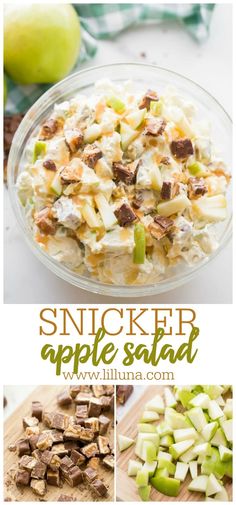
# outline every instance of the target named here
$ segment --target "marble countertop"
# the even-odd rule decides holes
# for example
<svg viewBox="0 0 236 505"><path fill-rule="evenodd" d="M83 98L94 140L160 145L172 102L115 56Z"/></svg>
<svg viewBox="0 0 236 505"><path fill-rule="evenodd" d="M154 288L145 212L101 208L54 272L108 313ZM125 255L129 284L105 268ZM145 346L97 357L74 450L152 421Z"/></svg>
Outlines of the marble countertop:
<svg viewBox="0 0 236 505"><path fill-rule="evenodd" d="M83 68L106 63L125 62L141 62L155 64L178 72L195 81L206 89L231 113L232 99L232 6L228 4L218 4L214 12L211 27L211 33L209 39L202 45L197 44L184 29L175 24L165 23L159 26L153 25L136 27L120 35L116 40L99 42L99 47L96 57L90 62L84 65ZM7 190L5 190L4 204L5 208L4 236L5 262L5 303L122 303L122 299L88 293L68 284L51 273L36 259L29 249L16 223L10 204ZM232 247L229 243L218 257L201 272L196 279L181 287L161 295L137 299L137 303L232 303ZM133 299L126 299L127 303L134 303Z"/></svg>

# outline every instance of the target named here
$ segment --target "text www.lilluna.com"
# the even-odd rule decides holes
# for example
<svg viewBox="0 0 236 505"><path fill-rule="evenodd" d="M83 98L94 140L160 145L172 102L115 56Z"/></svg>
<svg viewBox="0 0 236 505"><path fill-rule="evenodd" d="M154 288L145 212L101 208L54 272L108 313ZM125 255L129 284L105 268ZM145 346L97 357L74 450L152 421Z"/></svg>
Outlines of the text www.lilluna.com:
<svg viewBox="0 0 236 505"><path fill-rule="evenodd" d="M62 372L65 380L81 380L85 381L90 382L94 380L113 381L122 381L145 380L149 381L158 380L158 381L175 380L174 373L165 371L150 371L146 372L134 371L120 371L115 368L108 369L103 369L99 371L86 371L77 373L67 372Z"/></svg>

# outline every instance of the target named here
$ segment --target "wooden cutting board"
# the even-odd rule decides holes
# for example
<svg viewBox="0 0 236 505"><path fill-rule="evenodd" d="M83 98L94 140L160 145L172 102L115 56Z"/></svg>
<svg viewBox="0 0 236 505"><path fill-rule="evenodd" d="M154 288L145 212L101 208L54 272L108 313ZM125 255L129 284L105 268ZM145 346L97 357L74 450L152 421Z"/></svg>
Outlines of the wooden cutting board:
<svg viewBox="0 0 236 505"><path fill-rule="evenodd" d="M138 495L135 482L135 478L128 477L127 472L129 459L139 459L135 456L134 447L133 446L121 453L120 452L117 446L116 481L116 496L118 501L141 501ZM163 395L164 391L164 388L160 386L151 386L146 388L145 392L141 395L139 399L130 409L127 413L117 425L117 434L122 434L135 439L137 435L137 425L144 409L144 405L157 394ZM188 486L191 481L191 477L188 471L188 475L184 483L182 483L180 492L177 498L168 497L160 493L153 488L151 489L150 501L167 501L171 502L198 501L205 501L205 497L202 493L190 492L187 490ZM231 501L232 501L232 483L230 479L226 479L224 483ZM160 420L154 424L158 424L164 417L160 415Z"/></svg>
<svg viewBox="0 0 236 505"><path fill-rule="evenodd" d="M14 482L13 477L14 467L16 469L19 457L14 452L10 452L8 448L10 444L14 444L23 434L22 419L23 417L31 414L31 401L36 400L41 401L45 409L49 411L57 410L70 415L74 414L75 408L75 404L71 407L63 409L57 406L56 399L57 394L64 389L60 386L41 386L36 388L34 392L24 401L6 421L4 427L4 498L11 498L11 501L57 501L60 494L65 494L73 497L77 501L102 501L101 499L93 495L86 485L83 484L76 488L72 488L66 483L60 488L48 485L48 490L43 500L36 496L29 487L21 488L17 488ZM114 473L100 463L99 472L99 476L109 488L108 495L103 501L113 501L114 491ZM109 434L111 446L114 447L114 431L112 426ZM112 419L112 413L105 414Z"/></svg>

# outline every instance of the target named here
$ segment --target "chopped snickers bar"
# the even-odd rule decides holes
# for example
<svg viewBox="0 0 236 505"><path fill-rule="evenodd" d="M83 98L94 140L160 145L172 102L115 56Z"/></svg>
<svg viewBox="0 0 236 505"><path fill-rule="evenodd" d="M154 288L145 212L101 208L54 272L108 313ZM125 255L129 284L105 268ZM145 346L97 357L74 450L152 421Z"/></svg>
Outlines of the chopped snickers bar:
<svg viewBox="0 0 236 505"><path fill-rule="evenodd" d="M74 400L76 404L81 405L88 405L90 401L92 396L92 392L90 393L82 393L82 392L78 394L77 395Z"/></svg>
<svg viewBox="0 0 236 505"><path fill-rule="evenodd" d="M17 486L28 486L30 482L30 473L26 470L18 470L16 473L15 477L15 481Z"/></svg>
<svg viewBox="0 0 236 505"><path fill-rule="evenodd" d="M34 426L30 427L27 427L25 431L26 436L29 437L33 435L34 435L38 436L40 432L39 426Z"/></svg>
<svg viewBox="0 0 236 505"><path fill-rule="evenodd" d="M50 434L50 432L45 432L40 434L38 440L36 444L37 448L41 450L45 450L51 448L52 446L52 440Z"/></svg>
<svg viewBox="0 0 236 505"><path fill-rule="evenodd" d="M58 129L59 125L57 120L50 118L41 126L41 129L39 135L39 139L42 140L46 140L50 139L54 136Z"/></svg>
<svg viewBox="0 0 236 505"><path fill-rule="evenodd" d="M109 441L108 437L103 436L99 435L97 439L97 440L99 451L101 455L105 455L110 453Z"/></svg>
<svg viewBox="0 0 236 505"><path fill-rule="evenodd" d="M17 455L20 457L24 455L30 455L31 453L30 445L29 444L29 440L27 439L21 439L23 440L19 440L17 444Z"/></svg>
<svg viewBox="0 0 236 505"><path fill-rule="evenodd" d="M156 92L151 90L148 90L143 97L139 105L139 109L144 109L145 107L148 111L150 109L150 105L151 101L158 101L159 99Z"/></svg>
<svg viewBox="0 0 236 505"><path fill-rule="evenodd" d="M54 235L56 231L56 224L54 220L52 215L51 210L49 207L45 207L45 208L41 210L35 214L35 223L40 230L40 231L46 235Z"/></svg>
<svg viewBox="0 0 236 505"><path fill-rule="evenodd" d="M35 417L24 417L22 421L23 423L23 428L26 429L28 427L33 427L38 426L39 420Z"/></svg>
<svg viewBox="0 0 236 505"><path fill-rule="evenodd" d="M78 417L80 419L86 419L88 416L88 406L86 405L78 405L76 406L76 410L75 414L77 418Z"/></svg>
<svg viewBox="0 0 236 505"><path fill-rule="evenodd" d="M97 386L92 386L92 390L95 397L98 398L101 396L105 395L105 386L101 385L95 385Z"/></svg>
<svg viewBox="0 0 236 505"><path fill-rule="evenodd" d="M67 415L56 412L57 413L54 413L52 418L51 427L57 430L61 430L64 431L67 427L69 422L69 418Z"/></svg>
<svg viewBox="0 0 236 505"><path fill-rule="evenodd" d="M104 385L104 391L105 395L106 395L110 396L114 394L114 386L112 385Z"/></svg>
<svg viewBox="0 0 236 505"><path fill-rule="evenodd" d="M57 402L59 406L67 406L72 404L72 398L68 391L66 390L62 392L57 396Z"/></svg>
<svg viewBox="0 0 236 505"><path fill-rule="evenodd" d="M144 201L144 197L142 192L137 192L135 195L135 196L132 202L132 206L136 209L139 209L142 205Z"/></svg>
<svg viewBox="0 0 236 505"><path fill-rule="evenodd" d="M93 442L92 443L85 445L81 450L82 454L88 459L93 457L99 454L98 446L97 443Z"/></svg>
<svg viewBox="0 0 236 505"><path fill-rule="evenodd" d="M48 170L56 172L55 171L57 170L55 162L52 160L48 159L43 162L43 167Z"/></svg>
<svg viewBox="0 0 236 505"><path fill-rule="evenodd" d="M60 173L60 177L62 184L66 185L67 184L77 183L81 181L82 173L82 168L78 165L74 166L72 165L68 165L63 168Z"/></svg>
<svg viewBox="0 0 236 505"><path fill-rule="evenodd" d="M115 461L114 456L115 455L110 454L105 456L102 461L104 465L112 470L114 470Z"/></svg>
<svg viewBox="0 0 236 505"><path fill-rule="evenodd" d="M104 435L107 431L109 427L110 423L110 419L107 417L103 415L100 415L98 419L99 423L99 433L100 435Z"/></svg>
<svg viewBox="0 0 236 505"><path fill-rule="evenodd" d="M87 144L82 154L82 158L85 164L89 166L90 168L94 168L97 162L102 156L103 155L101 150L95 143L93 144Z"/></svg>
<svg viewBox="0 0 236 505"><path fill-rule="evenodd" d="M74 385L70 386L70 389L69 389L71 397L74 399L79 393L81 389L81 386L76 385L72 386Z"/></svg>
<svg viewBox="0 0 236 505"><path fill-rule="evenodd" d="M52 412L43 412L42 417L42 421L47 427L52 428L52 424L53 418L54 413Z"/></svg>
<svg viewBox="0 0 236 505"><path fill-rule="evenodd" d="M137 218L136 214L133 211L131 207L128 203L123 203L120 208L119 208L114 212L117 218L118 222L120 226L125 227L131 224L138 219Z"/></svg>
<svg viewBox="0 0 236 505"><path fill-rule="evenodd" d="M173 220L167 217L157 215L157 216L154 217L154 221L149 225L149 230L153 238L159 240L165 236L171 229L172 228L174 223Z"/></svg>
<svg viewBox="0 0 236 505"><path fill-rule="evenodd" d="M61 443L59 443L57 444L52 446L51 452L54 454L60 456L58 457L62 457L68 455L69 452L68 449L65 448L65 444Z"/></svg>
<svg viewBox="0 0 236 505"><path fill-rule="evenodd" d="M203 178L193 177L191 177L188 181L188 195L189 199L196 199L202 196L206 193L207 193L207 188L206 186Z"/></svg>
<svg viewBox="0 0 236 505"><path fill-rule="evenodd" d="M176 182L172 181L164 181L162 185L161 192L161 199L164 200L168 200L174 198L174 197L177 193L179 188Z"/></svg>
<svg viewBox="0 0 236 505"><path fill-rule="evenodd" d="M30 447L32 452L37 449L37 444L39 437L39 435L32 435L30 436L29 437L29 441Z"/></svg>
<svg viewBox="0 0 236 505"><path fill-rule="evenodd" d="M81 130L77 128L75 128L70 130L66 129L64 130L65 140L71 152L74 153L82 146L84 138L83 134Z"/></svg>
<svg viewBox="0 0 236 505"><path fill-rule="evenodd" d="M30 484L30 486L35 494L41 496L45 496L47 490L46 487L46 481L41 479L31 479Z"/></svg>
<svg viewBox="0 0 236 505"><path fill-rule="evenodd" d="M143 132L145 136L146 135L155 136L155 137L163 134L164 131L166 126L166 121L161 118L154 118L156 119L151 119L147 120L146 125Z"/></svg>
<svg viewBox="0 0 236 505"><path fill-rule="evenodd" d="M63 437L63 433L60 431L54 429L50 431L50 435L53 443L59 443L63 442L64 438Z"/></svg>
<svg viewBox="0 0 236 505"><path fill-rule="evenodd" d="M118 385L116 389L116 397L119 403L123 405L123 403L124 405L132 393L133 391L133 386L131 385L124 386L122 385Z"/></svg>
<svg viewBox="0 0 236 505"><path fill-rule="evenodd" d="M100 397L100 398L102 405L102 409L103 411L107 411L111 409L111 397L105 396L104 396Z"/></svg>
<svg viewBox="0 0 236 505"><path fill-rule="evenodd" d="M96 470L98 470L98 469L100 462L100 458L98 457L94 457L90 458L88 462L88 466Z"/></svg>
<svg viewBox="0 0 236 505"><path fill-rule="evenodd" d="M51 485L55 486L60 487L60 475L59 470L53 470L49 468L48 470L47 468L47 472L46 479L48 484Z"/></svg>
<svg viewBox="0 0 236 505"><path fill-rule="evenodd" d="M83 473L79 467L78 466L74 466L70 468L69 469L67 473L64 473L64 478L67 483L72 487L78 486L79 484L83 482Z"/></svg>
<svg viewBox="0 0 236 505"><path fill-rule="evenodd" d="M132 167L122 164L124 163L118 162L114 162L113 165L113 171L114 177L116 181L120 181L126 184L126 185L130 185L135 183L137 170L137 166L132 168Z"/></svg>
<svg viewBox="0 0 236 505"><path fill-rule="evenodd" d="M170 147L172 154L177 158L184 159L189 157L194 152L192 143L190 139L186 138L185 139L175 140L177 141L172 140Z"/></svg>
<svg viewBox="0 0 236 505"><path fill-rule="evenodd" d="M43 407L41 403L42 402L37 401L33 401L32 404L32 417L36 417L40 422L42 421Z"/></svg>
<svg viewBox="0 0 236 505"><path fill-rule="evenodd" d="M94 433L95 434L99 432L99 419L96 417L92 417L90 418L89 418L84 421L85 423L85 427L91 429Z"/></svg>
<svg viewBox="0 0 236 505"><path fill-rule="evenodd" d="M26 470L31 470L37 465L37 461L34 457L26 455L22 456L19 462L19 467Z"/></svg>
<svg viewBox="0 0 236 505"><path fill-rule="evenodd" d="M83 477L85 481L90 482L91 482L97 478L97 471L91 467L88 466L83 472Z"/></svg>
<svg viewBox="0 0 236 505"><path fill-rule="evenodd" d="M74 449L72 449L70 457L73 462L75 466L81 466L85 461L85 456L76 450Z"/></svg>
<svg viewBox="0 0 236 505"><path fill-rule="evenodd" d="M95 491L96 494L100 497L106 496L108 489L105 485L100 479L97 479L91 483L91 489Z"/></svg>
<svg viewBox="0 0 236 505"><path fill-rule="evenodd" d="M38 461L34 467L33 468L31 473L31 477L37 479L43 479L45 475L47 467L48 466L41 461Z"/></svg>
<svg viewBox="0 0 236 505"><path fill-rule="evenodd" d="M102 408L102 404L100 398L91 398L89 403L88 414L89 417L97 417L100 415Z"/></svg>

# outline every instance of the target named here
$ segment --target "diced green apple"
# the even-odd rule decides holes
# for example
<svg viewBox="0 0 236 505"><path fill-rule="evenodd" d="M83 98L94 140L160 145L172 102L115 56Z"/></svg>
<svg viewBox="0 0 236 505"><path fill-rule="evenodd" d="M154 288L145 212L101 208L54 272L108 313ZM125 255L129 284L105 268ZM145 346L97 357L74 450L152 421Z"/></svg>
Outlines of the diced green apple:
<svg viewBox="0 0 236 505"><path fill-rule="evenodd" d="M219 483L214 474L211 474L208 478L206 489L206 496L211 496L221 491L222 487Z"/></svg>
<svg viewBox="0 0 236 505"><path fill-rule="evenodd" d="M164 447L170 447L174 442L174 440L172 436L170 435L166 435L163 437L161 437L160 441L160 445Z"/></svg>
<svg viewBox="0 0 236 505"><path fill-rule="evenodd" d="M229 501L228 493L227 492L225 488L223 486L221 490L221 491L217 493L216 494L214 498L215 501L225 502Z"/></svg>
<svg viewBox="0 0 236 505"><path fill-rule="evenodd" d="M171 435L173 433L173 429L164 421L163 421L157 426L157 430L160 435L160 436Z"/></svg>
<svg viewBox="0 0 236 505"><path fill-rule="evenodd" d="M151 485L146 485L148 486L143 486L138 488L138 492L140 497L142 501L149 501L150 494L151 490Z"/></svg>
<svg viewBox="0 0 236 505"><path fill-rule="evenodd" d="M170 388L166 387L164 389L164 395L166 407L176 407L177 403L175 396Z"/></svg>
<svg viewBox="0 0 236 505"><path fill-rule="evenodd" d="M197 433L195 429L196 428L184 428L186 429L182 429L174 430L173 434L174 436L175 442L180 442L186 440L192 439L196 439L197 437Z"/></svg>
<svg viewBox="0 0 236 505"><path fill-rule="evenodd" d="M57 196L61 196L62 192L63 189L59 172L54 176L54 177L51 184L50 188Z"/></svg>
<svg viewBox="0 0 236 505"><path fill-rule="evenodd" d="M161 459L169 461L172 461L172 456L169 452L165 452L160 450L158 451L157 460L161 460Z"/></svg>
<svg viewBox="0 0 236 505"><path fill-rule="evenodd" d="M138 470L136 477L136 485L139 487L143 487L148 485L149 477L148 471L146 470L142 467L142 469Z"/></svg>
<svg viewBox="0 0 236 505"><path fill-rule="evenodd" d="M162 177L160 170L158 166L153 165L151 168L150 172L151 184L151 188L157 191L161 190L162 184L163 184Z"/></svg>
<svg viewBox="0 0 236 505"><path fill-rule="evenodd" d="M192 208L195 213L199 218L206 219L209 221L214 222L225 220L227 216L227 202L225 196L221 194L212 196L206 198L205 196L193 201Z"/></svg>
<svg viewBox="0 0 236 505"><path fill-rule="evenodd" d="M233 406L232 399L227 399L226 402L225 406L223 410L225 415L227 419L232 419L233 410Z"/></svg>
<svg viewBox="0 0 236 505"><path fill-rule="evenodd" d="M205 385L204 387L203 385L204 392L209 396L211 400L214 400L223 393L224 390L222 386L218 385Z"/></svg>
<svg viewBox="0 0 236 505"><path fill-rule="evenodd" d="M219 452L221 461L226 462L232 459L233 454L232 450L222 445L220 445L219 448Z"/></svg>
<svg viewBox="0 0 236 505"><path fill-rule="evenodd" d="M145 433L139 432L137 438L135 450L135 454L141 458L142 444L145 440L153 442L153 443L155 446L157 450L159 446L159 435L156 431L156 433Z"/></svg>
<svg viewBox="0 0 236 505"><path fill-rule="evenodd" d="M208 475L212 473L219 479L223 478L224 476L225 475L231 478L232 478L232 461L224 462L221 461L218 449L214 448L212 448L211 456L206 457L201 467L201 473Z"/></svg>
<svg viewBox="0 0 236 505"><path fill-rule="evenodd" d="M227 442L223 431L221 427L216 430L215 434L211 440L211 445L220 447L220 445L227 446Z"/></svg>
<svg viewBox="0 0 236 505"><path fill-rule="evenodd" d="M174 409L170 408L167 407L165 410L165 420L168 425L174 430L185 428L188 428L189 426L187 421L184 415L175 411Z"/></svg>
<svg viewBox="0 0 236 505"><path fill-rule="evenodd" d="M191 482L188 487L188 490L191 491L200 492L205 493L206 491L208 479L208 476L206 475L201 475L199 476L198 476L194 479Z"/></svg>
<svg viewBox="0 0 236 505"><path fill-rule="evenodd" d="M193 446L195 441L194 439L189 439L191 440L186 440L179 442L176 443L171 446L169 450L172 456L176 459L180 458L179 457Z"/></svg>
<svg viewBox="0 0 236 505"><path fill-rule="evenodd" d="M165 476L163 477L168 477L169 475L169 473L166 467L164 468L157 468L155 472L154 477Z"/></svg>
<svg viewBox="0 0 236 505"><path fill-rule="evenodd" d="M132 445L134 444L134 440L132 438L119 434L118 435L118 442L119 450L122 452L127 449Z"/></svg>
<svg viewBox="0 0 236 505"><path fill-rule="evenodd" d="M102 224L100 219L99 218L99 217L92 206L87 203L82 207L81 212L81 213L86 222L90 228L95 229L101 227Z"/></svg>
<svg viewBox="0 0 236 505"><path fill-rule="evenodd" d="M148 410L150 410L156 412L160 414L163 414L165 409L164 404L163 397L162 399L161 395L157 395L145 405L145 409Z"/></svg>
<svg viewBox="0 0 236 505"><path fill-rule="evenodd" d="M107 100L106 102L107 106L111 107L116 113L121 114L125 111L125 105L123 101L119 98L115 96L110 96Z"/></svg>
<svg viewBox="0 0 236 505"><path fill-rule="evenodd" d="M197 477L198 473L198 465L197 461L190 461L189 464L189 468L192 479L195 479Z"/></svg>
<svg viewBox="0 0 236 505"><path fill-rule="evenodd" d="M177 462L176 467L176 469L174 477L182 482L184 481L188 472L189 466L187 463Z"/></svg>
<svg viewBox="0 0 236 505"><path fill-rule="evenodd" d="M37 139L34 145L33 156L33 163L39 158L45 156L47 148L47 146L46 142L38 140Z"/></svg>
<svg viewBox="0 0 236 505"><path fill-rule="evenodd" d="M178 496L180 488L180 481L176 479L169 477L164 477L160 476L158 477L154 477L150 479L150 481L153 487L158 491L162 493L167 496L175 497Z"/></svg>
<svg viewBox="0 0 236 505"><path fill-rule="evenodd" d="M233 440L232 429L233 431L233 423L232 419L228 419L230 420L226 420L221 423L221 426L225 436L228 442L232 442Z"/></svg>
<svg viewBox="0 0 236 505"><path fill-rule="evenodd" d="M224 416L224 414L222 410L216 401L217 400L212 400L209 402L208 411L210 417L213 421L220 418L220 417Z"/></svg>
<svg viewBox="0 0 236 505"><path fill-rule="evenodd" d="M189 405L193 407L200 407L203 409L208 409L209 404L210 400L209 396L205 393L199 393L199 394L189 401Z"/></svg>
<svg viewBox="0 0 236 505"><path fill-rule="evenodd" d="M163 101L164 100L160 99L157 101L151 101L150 104L150 112L155 116L160 116L162 112L163 108Z"/></svg>
<svg viewBox="0 0 236 505"><path fill-rule="evenodd" d="M100 214L104 225L106 230L108 230L112 228L117 222L117 221L116 217L107 200L103 194L98 194L94 196L95 201Z"/></svg>
<svg viewBox="0 0 236 505"><path fill-rule="evenodd" d="M151 462L155 460L156 460L157 455L157 451L155 445L150 441L143 441L141 451L141 459L145 461L146 462Z"/></svg>
<svg viewBox="0 0 236 505"><path fill-rule="evenodd" d="M95 123L90 126L87 127L84 133L84 142L87 143L92 143L99 138L102 134L102 128L100 124L97 124Z"/></svg>
<svg viewBox="0 0 236 505"><path fill-rule="evenodd" d="M132 142L136 139L139 134L140 133L136 130L132 128L127 124L123 122L121 122L120 125L121 145L123 151L125 151L127 149L131 142Z"/></svg>
<svg viewBox="0 0 236 505"><path fill-rule="evenodd" d="M159 203L157 207L157 211L161 216L168 217L173 214L180 212L181 212L191 205L190 201L185 194L180 194L173 198L173 199Z"/></svg>
<svg viewBox="0 0 236 505"><path fill-rule="evenodd" d="M184 408L189 408L190 403L189 405L190 400L194 398L195 396L195 394L190 391L184 390L182 390L178 392L178 396L179 400L182 404Z"/></svg>
<svg viewBox="0 0 236 505"><path fill-rule="evenodd" d="M193 452L192 448L190 448L190 449L180 456L180 458L179 458L181 462L188 463L193 460L196 459L196 455Z"/></svg>
<svg viewBox="0 0 236 505"><path fill-rule="evenodd" d="M156 421L159 419L159 414L156 412L149 410L145 410L142 414L140 421L142 423L147 423L151 422Z"/></svg>
<svg viewBox="0 0 236 505"><path fill-rule="evenodd" d="M137 427L138 427L138 431L142 433L155 433L157 432L156 428L157 427L149 424L148 425L145 421L145 423L139 423Z"/></svg>
<svg viewBox="0 0 236 505"><path fill-rule="evenodd" d="M128 476L136 476L138 471L142 469L142 463L136 460L134 460L130 459L128 465Z"/></svg>
<svg viewBox="0 0 236 505"><path fill-rule="evenodd" d="M131 128L136 129L141 125L145 117L147 110L146 108L142 109L138 109L132 112L125 117L125 119L128 123Z"/></svg>
<svg viewBox="0 0 236 505"><path fill-rule="evenodd" d="M187 417L188 417L195 428L198 432L201 432L205 426L206 426L207 422L202 409L199 407L195 407L186 412Z"/></svg>
<svg viewBox="0 0 236 505"><path fill-rule="evenodd" d="M146 461L143 466L143 469L148 471L149 477L152 477L154 475L157 465L157 461L148 462Z"/></svg>
<svg viewBox="0 0 236 505"><path fill-rule="evenodd" d="M191 175L195 177L204 177L204 175L208 175L208 173L206 170L206 169L205 165L197 161L195 161L187 166L188 169Z"/></svg>
<svg viewBox="0 0 236 505"><path fill-rule="evenodd" d="M194 454L196 454L198 456L207 456L211 454L211 446L209 442L207 442L200 444L196 445L193 449Z"/></svg>
<svg viewBox="0 0 236 505"><path fill-rule="evenodd" d="M216 432L218 428L218 423L215 421L213 421L205 426L202 431L201 434L205 441L209 442L212 439Z"/></svg>

